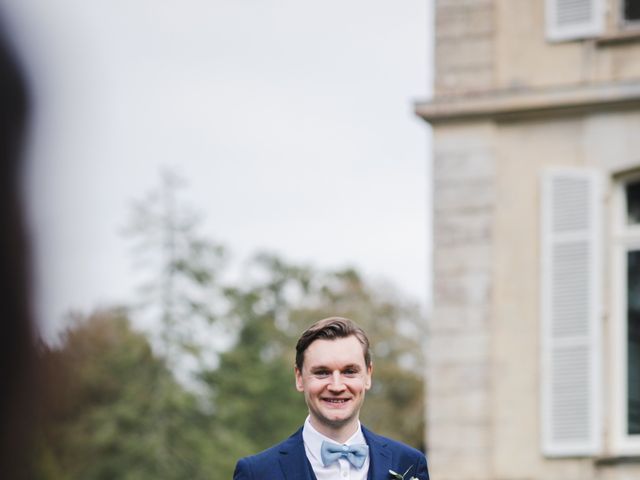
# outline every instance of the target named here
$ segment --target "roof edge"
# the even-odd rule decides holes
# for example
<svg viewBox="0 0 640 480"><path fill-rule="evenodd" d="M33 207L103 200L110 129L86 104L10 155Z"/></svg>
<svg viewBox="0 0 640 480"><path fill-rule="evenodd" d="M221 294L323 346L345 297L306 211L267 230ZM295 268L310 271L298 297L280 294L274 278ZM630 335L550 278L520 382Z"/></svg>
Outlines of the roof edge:
<svg viewBox="0 0 640 480"><path fill-rule="evenodd" d="M416 114L427 122L433 124L447 122L477 120L502 120L522 118L534 115L578 114L590 111L620 108L634 108L640 106L640 80L623 82L614 82L598 84L585 84L539 89L510 89L481 92L471 92L455 95L446 95L436 96L433 100L415 103L414 108Z"/></svg>

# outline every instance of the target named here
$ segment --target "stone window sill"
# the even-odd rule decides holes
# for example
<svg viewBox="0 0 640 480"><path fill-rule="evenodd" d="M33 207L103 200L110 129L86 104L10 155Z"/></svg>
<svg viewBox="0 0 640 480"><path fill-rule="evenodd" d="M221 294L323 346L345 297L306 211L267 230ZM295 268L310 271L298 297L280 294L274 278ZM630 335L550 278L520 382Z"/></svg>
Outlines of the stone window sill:
<svg viewBox="0 0 640 480"><path fill-rule="evenodd" d="M603 47L612 46L629 43L638 42L640 41L640 29L636 28L628 30L622 30L617 32L604 35L596 38L596 45Z"/></svg>
<svg viewBox="0 0 640 480"><path fill-rule="evenodd" d="M607 456L599 457L594 460L595 465L599 467L617 466L623 464L640 464L640 455L623 455L619 456Z"/></svg>

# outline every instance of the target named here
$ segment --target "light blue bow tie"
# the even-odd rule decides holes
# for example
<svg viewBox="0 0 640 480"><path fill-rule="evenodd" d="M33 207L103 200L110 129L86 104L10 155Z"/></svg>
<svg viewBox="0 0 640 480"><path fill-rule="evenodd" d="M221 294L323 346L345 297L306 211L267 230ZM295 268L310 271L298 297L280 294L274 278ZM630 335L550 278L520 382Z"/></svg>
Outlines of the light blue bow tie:
<svg viewBox="0 0 640 480"><path fill-rule="evenodd" d="M341 445L326 441L323 441L321 447L321 456L323 465L327 466L338 460L341 457L345 457L352 465L358 469L362 467L368 455L368 451L369 447L365 444Z"/></svg>

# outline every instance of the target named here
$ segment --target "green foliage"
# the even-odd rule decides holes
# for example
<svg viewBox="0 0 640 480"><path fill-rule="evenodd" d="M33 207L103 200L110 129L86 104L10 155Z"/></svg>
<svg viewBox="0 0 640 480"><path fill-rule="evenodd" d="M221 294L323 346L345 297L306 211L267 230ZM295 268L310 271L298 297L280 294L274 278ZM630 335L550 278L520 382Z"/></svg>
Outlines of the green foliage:
<svg viewBox="0 0 640 480"><path fill-rule="evenodd" d="M210 444L206 427L209 418L199 410L195 397L184 390L174 379L163 360L154 355L145 336L132 330L123 311L97 313L85 319L77 318L74 326L65 333L60 346L42 350L41 363L50 381L48 418L41 428L34 478L46 480L63 479L91 479L208 478L206 454Z"/></svg>
<svg viewBox="0 0 640 480"><path fill-rule="evenodd" d="M276 326L273 306L280 304L274 295L271 302L266 301L267 294L258 287L245 290L231 289L227 292L233 306L232 313L242 319L242 326L234 347L220 356L220 363L217 369L203 372L201 378L210 388L217 423L234 432L235 442L239 436L243 439L233 452L233 459L262 450L291 434L306 416L306 408L303 399L294 388L293 363L290 358L291 348L289 335Z"/></svg>
<svg viewBox="0 0 640 480"><path fill-rule="evenodd" d="M198 216L186 205L179 194L185 182L174 171L164 170L161 174L161 184L135 203L125 231L132 244L136 270L144 273L135 307L136 317L145 316L147 324L153 324L154 328L148 332L155 347L159 349L172 368L185 370L189 359L199 363L203 360L201 351L211 347L202 343L202 332L224 326L217 314L216 308L221 296L218 279L225 264L225 251L223 247L210 240L200 232Z"/></svg>

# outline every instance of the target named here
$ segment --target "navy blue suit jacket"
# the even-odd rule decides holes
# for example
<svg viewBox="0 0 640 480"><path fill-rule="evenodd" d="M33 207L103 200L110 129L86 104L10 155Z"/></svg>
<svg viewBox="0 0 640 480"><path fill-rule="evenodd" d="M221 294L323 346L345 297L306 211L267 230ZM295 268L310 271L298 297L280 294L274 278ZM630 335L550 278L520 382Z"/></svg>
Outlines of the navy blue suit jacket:
<svg viewBox="0 0 640 480"><path fill-rule="evenodd" d="M233 480L315 480L315 476L306 456L301 428L285 441L258 454L240 459L237 463L234 474ZM391 478L389 473L390 469L402 474L411 466L413 466L404 479L408 480L413 476L421 480L429 480L426 459L423 453L404 444L376 434L362 427L363 434L369 447L370 460L368 476L368 480L387 480Z"/></svg>

